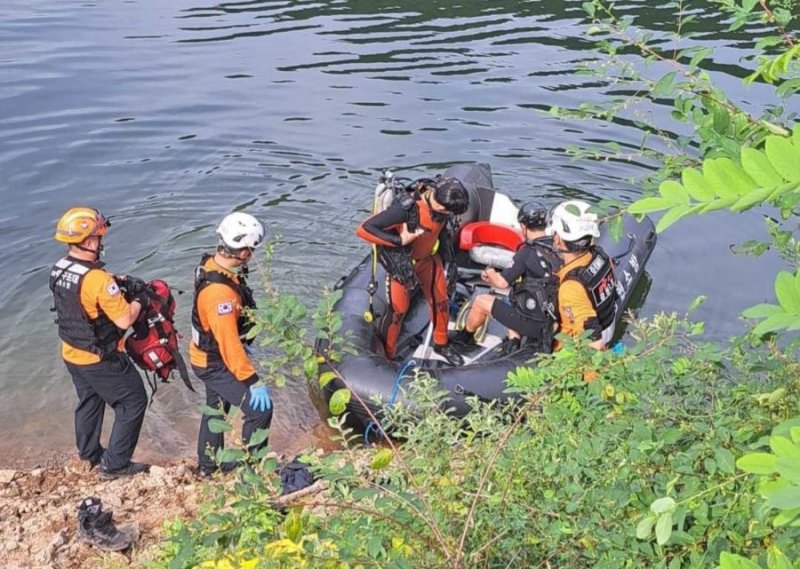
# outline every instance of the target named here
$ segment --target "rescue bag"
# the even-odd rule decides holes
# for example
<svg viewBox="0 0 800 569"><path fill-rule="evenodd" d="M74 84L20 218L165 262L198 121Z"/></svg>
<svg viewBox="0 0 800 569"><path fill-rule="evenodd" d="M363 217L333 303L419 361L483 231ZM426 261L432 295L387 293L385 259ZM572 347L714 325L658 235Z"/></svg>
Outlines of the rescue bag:
<svg viewBox="0 0 800 569"><path fill-rule="evenodd" d="M121 286L124 287L126 296L131 298L144 296L146 299L139 317L133 327L133 332L125 339L125 349L133 361L145 372L152 390L151 402L157 390L156 378L160 378L162 382L167 383L172 373L176 368L184 383L191 391L195 390L190 380L187 367L178 347L178 339L182 337L174 326L176 303L169 286L164 280L154 279L145 284L128 276Z"/></svg>

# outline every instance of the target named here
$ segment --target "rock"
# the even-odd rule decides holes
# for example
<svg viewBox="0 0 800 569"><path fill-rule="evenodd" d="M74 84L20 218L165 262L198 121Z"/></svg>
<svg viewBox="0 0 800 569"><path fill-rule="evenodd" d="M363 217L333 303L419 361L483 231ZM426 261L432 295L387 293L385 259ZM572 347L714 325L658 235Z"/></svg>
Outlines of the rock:
<svg viewBox="0 0 800 569"><path fill-rule="evenodd" d="M100 497L104 507L114 509L121 509L123 506L123 501L122 497L116 494L107 494Z"/></svg>
<svg viewBox="0 0 800 569"><path fill-rule="evenodd" d="M12 552L18 549L19 547L19 543L15 541L10 541L5 544L4 549L7 552Z"/></svg>
<svg viewBox="0 0 800 569"><path fill-rule="evenodd" d="M66 530L62 528L55 537L50 543L49 546L55 550L57 550L62 547L66 544L67 540Z"/></svg>
<svg viewBox="0 0 800 569"><path fill-rule="evenodd" d="M44 474L44 469L40 468L37 468L30 471L30 477L37 480L43 478Z"/></svg>
<svg viewBox="0 0 800 569"><path fill-rule="evenodd" d="M0 471L0 484L5 485L10 484L14 480L18 473L19 472L15 470L11 470L5 469Z"/></svg>
<svg viewBox="0 0 800 569"><path fill-rule="evenodd" d="M138 522L134 521L129 523L117 525L119 531L123 532L128 535L131 539L132 543L137 543L140 537L141 533L140 527Z"/></svg>
<svg viewBox="0 0 800 569"><path fill-rule="evenodd" d="M149 474L151 478L159 479L163 479L166 474L166 468L156 465L151 465Z"/></svg>

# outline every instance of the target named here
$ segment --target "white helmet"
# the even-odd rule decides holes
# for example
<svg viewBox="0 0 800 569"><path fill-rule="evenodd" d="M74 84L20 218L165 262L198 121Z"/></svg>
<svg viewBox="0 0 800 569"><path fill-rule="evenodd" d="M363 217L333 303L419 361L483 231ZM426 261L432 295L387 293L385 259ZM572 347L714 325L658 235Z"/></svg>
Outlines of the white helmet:
<svg viewBox="0 0 800 569"><path fill-rule="evenodd" d="M234 250L246 248L255 248L262 244L264 237L264 226L253 216L243 212L235 212L226 216L219 225L216 232L219 236L220 244Z"/></svg>
<svg viewBox="0 0 800 569"><path fill-rule="evenodd" d="M598 214L588 212L591 204L578 200L569 200L558 205L552 210L546 231L547 235L557 234L566 242L574 242L586 237L599 238Z"/></svg>

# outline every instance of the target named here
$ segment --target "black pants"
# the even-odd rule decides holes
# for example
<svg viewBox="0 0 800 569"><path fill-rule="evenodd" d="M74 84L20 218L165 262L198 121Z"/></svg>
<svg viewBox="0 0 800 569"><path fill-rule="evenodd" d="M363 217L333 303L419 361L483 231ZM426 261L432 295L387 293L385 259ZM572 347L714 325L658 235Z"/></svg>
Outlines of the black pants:
<svg viewBox="0 0 800 569"><path fill-rule="evenodd" d="M230 410L231 404L241 408L244 419L242 438L246 444L254 432L261 429L269 429L272 417L272 409L261 411L254 410L250 405L250 391L248 385L237 380L233 374L220 363L208 368L201 368L193 366L193 372L204 382L206 393L206 404L210 407L220 409L226 413ZM216 463L215 457L217 450L224 448L224 433L212 433L207 425L213 417L203 414L198 435L198 466L212 468ZM247 449L253 453L267 445L266 438L262 443Z"/></svg>
<svg viewBox="0 0 800 569"><path fill-rule="evenodd" d="M140 375L126 354L119 352L98 363L87 365L80 365L64 362L71 375L79 399L75 412L75 435L79 455L82 460L95 461L100 460L103 467L111 471L126 466L130 461L138 441L147 405L147 395ZM100 440L106 404L114 410L115 418L107 449L102 448Z"/></svg>

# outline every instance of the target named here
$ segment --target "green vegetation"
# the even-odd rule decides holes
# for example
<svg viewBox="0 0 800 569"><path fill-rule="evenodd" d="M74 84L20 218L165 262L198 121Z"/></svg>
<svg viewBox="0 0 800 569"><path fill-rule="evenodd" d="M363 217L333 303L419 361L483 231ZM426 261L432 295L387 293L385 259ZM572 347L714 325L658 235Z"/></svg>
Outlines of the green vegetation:
<svg viewBox="0 0 800 569"><path fill-rule="evenodd" d="M646 183L652 192L627 208L634 214L665 211L658 224L661 231L683 217L727 209L735 212L762 205L774 208L780 218L768 220L770 242L742 245L752 255L774 247L792 269L776 276L776 304L756 305L744 314L760 321L748 334L725 345L703 341L703 324L686 315L664 314L630 324L631 343L621 355L585 349L585 339L567 340L564 349L510 375L507 382L518 398L507 403L473 401L470 413L458 422L448 416L444 395L432 379L420 372L407 385L416 413L399 404L386 411L385 424L402 444L386 439L377 448L365 449L337 414L330 420L340 433L343 451L323 457L305 457L328 488L283 512L273 506L279 494L275 460L264 455L231 486L213 485L197 519L173 522L157 567L276 568L487 568L528 567L800 569L800 364L792 331L800 329L800 245L787 221L796 219L800 193L800 131L779 103L800 89L797 45L792 31L799 13L796 1L719 0L711 3L728 16L732 29L769 25L775 31L754 41L755 72L745 80L773 85L777 102L755 117L724 95L703 66L713 54L706 46L692 44L689 4L676 2L677 28L671 41L639 33L629 19L616 17L614 7L599 1L583 3L591 22L588 31L608 57L586 72L635 86L634 95L576 109L553 109L551 114L568 119L613 120L621 113L635 113L647 137L635 152L660 167ZM278 292L266 283L266 299L255 316L271 359L264 364L274 377L307 378L324 387L336 376L335 365L348 342L333 308L337 293L326 294L311 323L331 348L315 355L306 341L306 310L296 298ZM673 119L692 125L692 135L675 139L634 110L636 106L671 101ZM577 156L616 160L632 158L614 144L594 149L572 149ZM652 66L642 71L621 55L641 52ZM333 413L342 412L351 394L342 389L330 403ZM663 136L662 152L648 149L647 139ZM585 383L586 370L600 370L596 381ZM665 71L648 79L651 69Z"/></svg>

